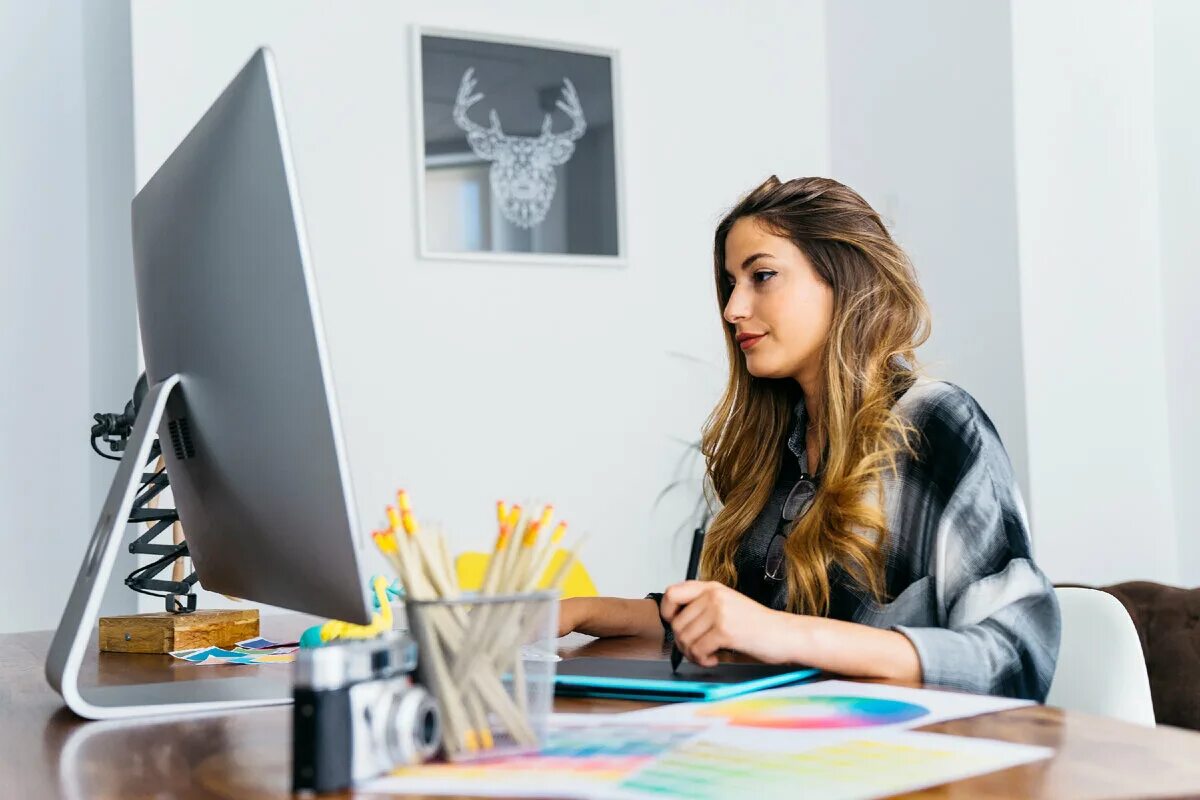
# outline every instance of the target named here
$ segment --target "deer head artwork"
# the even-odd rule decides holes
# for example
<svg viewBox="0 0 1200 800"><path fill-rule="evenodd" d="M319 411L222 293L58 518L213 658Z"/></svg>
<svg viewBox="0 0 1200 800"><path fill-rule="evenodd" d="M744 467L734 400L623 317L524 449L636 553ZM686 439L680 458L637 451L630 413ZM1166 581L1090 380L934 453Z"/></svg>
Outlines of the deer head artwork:
<svg viewBox="0 0 1200 800"><path fill-rule="evenodd" d="M584 135L586 124L578 96L571 81L564 76L562 95L555 105L572 120L572 127L565 132L553 133L551 114L545 115L540 136L509 136L502 131L499 118L494 108L490 113L491 126L486 128L470 120L467 115L468 110L483 97L482 93L472 94L476 84L472 68L468 68L462 77L453 112L454 122L467 133L467 140L476 155L491 162L488 181L504 217L521 228L531 228L543 222L552 202L556 187L555 166L565 164L574 153L575 142Z"/></svg>

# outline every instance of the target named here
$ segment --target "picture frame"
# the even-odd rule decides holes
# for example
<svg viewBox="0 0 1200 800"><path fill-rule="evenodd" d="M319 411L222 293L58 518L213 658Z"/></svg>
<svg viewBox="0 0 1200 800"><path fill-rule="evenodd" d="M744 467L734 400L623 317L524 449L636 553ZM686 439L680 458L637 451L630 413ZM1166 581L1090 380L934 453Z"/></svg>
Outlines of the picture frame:
<svg viewBox="0 0 1200 800"><path fill-rule="evenodd" d="M508 263L622 267L626 262L625 200L622 155L619 63L617 51L602 47L425 26L411 26L418 255L424 259Z"/></svg>

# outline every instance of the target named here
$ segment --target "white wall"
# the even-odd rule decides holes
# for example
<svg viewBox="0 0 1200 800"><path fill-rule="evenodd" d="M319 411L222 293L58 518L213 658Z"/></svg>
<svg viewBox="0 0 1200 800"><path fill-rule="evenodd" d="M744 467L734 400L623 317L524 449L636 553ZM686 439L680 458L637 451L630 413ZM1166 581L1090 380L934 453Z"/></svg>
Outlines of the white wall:
<svg viewBox="0 0 1200 800"><path fill-rule="evenodd" d="M1180 581L1186 586L1200 585L1200 507L1194 500L1200 487L1200 417L1200 279L1200 97L1196 91L1200 81L1200 4L1186 0L1156 0L1154 7L1155 63L1155 113L1158 149L1162 271L1171 464L1179 546Z"/></svg>
<svg viewBox="0 0 1200 800"><path fill-rule="evenodd" d="M87 185L87 238L88 338L90 365L90 407L93 411L120 412L130 398L141 367L136 358L137 332L133 275L130 201L133 194L133 110L130 17L129 0L87 0L82 4L84 28L83 38ZM138 603L122 579L136 564L132 555L121 550L114 563L115 579L111 582L101 609L104 614L133 613ZM87 510L91 518L97 518L116 470L116 462L103 461L87 448L91 476ZM73 578L77 565L68 557L65 571ZM74 544L82 558L82 541ZM74 425L82 434L84 426Z"/></svg>
<svg viewBox="0 0 1200 800"><path fill-rule="evenodd" d="M1012 45L1019 242L1032 496L1040 560L1053 580L1104 583L1133 579L1178 581L1176 525L1170 467L1163 291L1160 262L1158 159L1155 134L1153 5L1117 0L1013 0ZM1188 279L1173 271L1172 283Z"/></svg>
<svg viewBox="0 0 1200 800"><path fill-rule="evenodd" d="M128 10L121 2L0 3L0 150L0 331L0 364L6 383L0 395L0 505L5 511L0 533L4 556L0 561L0 632L55 627L73 581L115 462L102 461L86 442L93 411L119 411L129 397L135 377L128 206L132 181L132 134ZM133 596L122 588L111 592L102 609L108 613L134 610ZM127 570L132 561L122 556L116 568Z"/></svg>
<svg viewBox="0 0 1200 800"><path fill-rule="evenodd" d="M350 6L308 2L135 2L132 10L137 183L147 179L254 49L268 43L277 60L362 525L375 525L396 486L408 487L419 515L446 524L458 549L491 544L496 498L553 500L577 531L591 532L584 558L603 592L634 594L657 588L682 575L687 555L670 540L681 508L651 510L655 494L668 482L681 450L670 436L694 438L717 393L720 374L667 355L676 349L719 362L721 335L711 278L711 231L721 212L771 171L783 176L825 174L829 169L823 3L765 2L739 14L729 5L627 1L588 14L551 1L516 4L360 2ZM409 25L413 23L605 46L620 50L628 266L620 269L421 261L417 256Z"/></svg>
<svg viewBox="0 0 1200 800"><path fill-rule="evenodd" d="M1021 475L1026 462L1037 552L1053 579L1100 583L1137 578L1200 583L1200 510L1186 503L1200 479L1199 314L1200 119L1195 104L1200 8L1187 0L1129 3L878 3L854 0L824 3L755 5L751 13L684 3L618 4L601 19L545 2L495 10L485 4L358 3L349 11L318 3L136 3L133 14L137 93L137 184L131 175L130 13L124 1L0 6L0 71L18 79L0 82L0 245L0 361L9 389L0 394L0 499L7 511L0 568L0 631L54 626L114 466L93 455L84 440L92 411L121 409L135 376L127 202L257 44L277 50L363 522L372 523L395 483L410 487L425 517L445 521L462 547L485 545L495 497L547 497L593 537L586 556L604 591L636 593L661 584L683 571L683 539L670 539L688 504L683 493L651 512L682 451L673 438L693 438L721 382L721 369L668 355L676 351L720 363L719 334L708 275L711 228L721 210L763 175L835 174L876 203L914 257L935 312L935 337L923 354L945 376L972 390L997 422ZM629 265L621 270L421 262L415 258L409 24L414 22L605 45L621 50ZM105 611L129 611L133 595L119 586L125 558ZM1013 230L1019 230L1019 303L1013 304ZM538 378L542 389L521 394L522 383Z"/></svg>
<svg viewBox="0 0 1200 800"><path fill-rule="evenodd" d="M931 375L959 384L975 396L996 425L1012 461L1023 492L1028 499L1026 413L1016 235L1009 11L1007 0L964 3L954 0L839 0L828 5L832 175L860 192L881 214L914 263L933 314L933 336L919 354ZM1040 546L1039 530L1033 529L1035 545Z"/></svg>
<svg viewBox="0 0 1200 800"><path fill-rule="evenodd" d="M883 214L913 257L934 311L934 337L922 353L937 373L971 389L996 421L1026 492L1038 558L1053 580L1104 583L1141 578L1193 584L1200 580L1200 510L1185 501L1200 482L1200 424L1193 411L1200 406L1200 229L1194 223L1200 212L1200 114L1195 103L1200 7L1187 1L1067 3L838 0L828 10L832 164L834 175L860 190Z"/></svg>

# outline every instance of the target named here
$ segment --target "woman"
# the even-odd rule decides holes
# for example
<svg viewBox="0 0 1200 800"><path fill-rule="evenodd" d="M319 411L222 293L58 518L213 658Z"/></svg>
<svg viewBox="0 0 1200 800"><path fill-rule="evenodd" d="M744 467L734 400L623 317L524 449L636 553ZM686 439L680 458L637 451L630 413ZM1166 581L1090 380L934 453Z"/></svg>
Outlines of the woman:
<svg viewBox="0 0 1200 800"><path fill-rule="evenodd" d="M575 630L598 636L657 635L664 627L690 661L711 667L722 649L739 651L769 663L801 663L849 676L932 683L977 692L1043 700L1053 676L1061 628L1053 588L1032 561L1026 516L1007 454L991 421L973 398L959 387L919 376L913 351L928 338L929 312L911 265L875 213L857 193L831 179L805 178L782 183L773 176L743 199L717 227L714 251L717 292L725 326L730 371L727 389L705 425L702 442L709 484L721 507L709 526L701 559L702 581L684 581L646 599L584 598L563 601L560 634Z"/></svg>

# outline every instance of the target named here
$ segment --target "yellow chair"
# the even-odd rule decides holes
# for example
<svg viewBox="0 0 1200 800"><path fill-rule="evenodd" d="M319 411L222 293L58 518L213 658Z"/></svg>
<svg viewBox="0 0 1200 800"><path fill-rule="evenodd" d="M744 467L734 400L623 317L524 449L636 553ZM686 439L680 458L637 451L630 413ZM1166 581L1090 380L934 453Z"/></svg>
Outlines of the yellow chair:
<svg viewBox="0 0 1200 800"><path fill-rule="evenodd" d="M491 554L476 552L465 552L456 559L456 571L460 587L467 592L480 589ZM568 571L563 586L562 598L577 597L593 597L599 594L583 563L577 559ZM539 583L539 588L545 588L567 556L567 550L559 548L555 552Z"/></svg>

